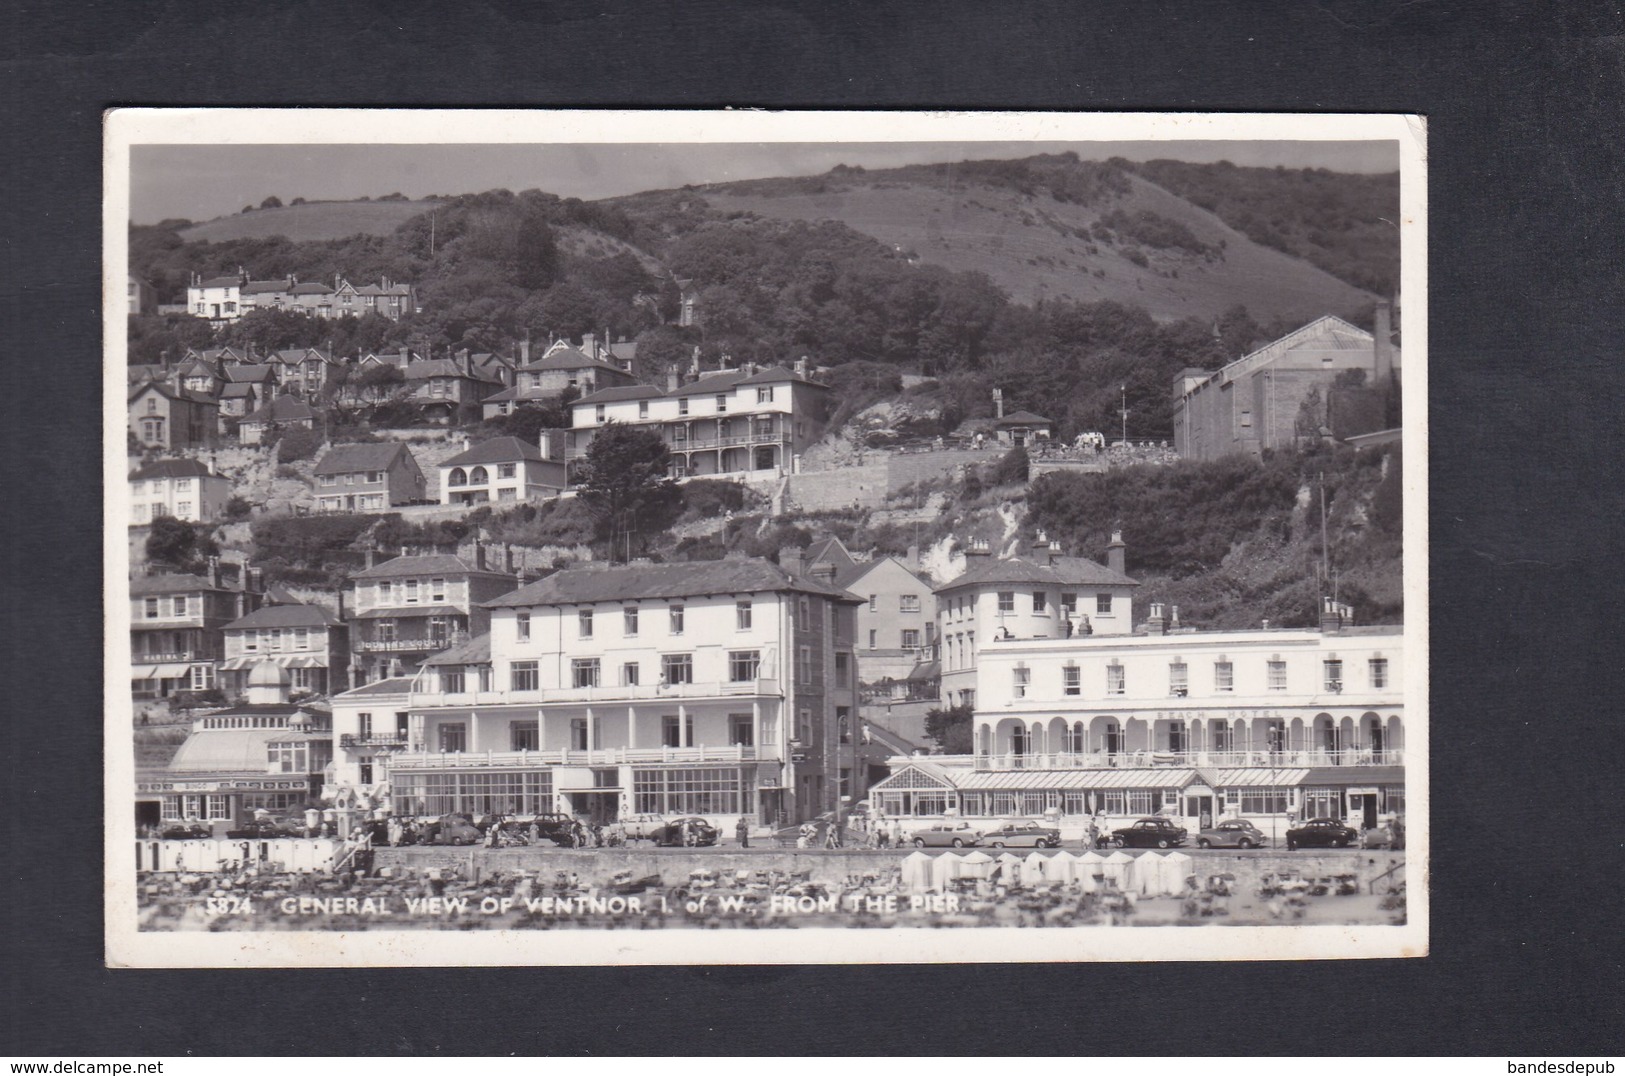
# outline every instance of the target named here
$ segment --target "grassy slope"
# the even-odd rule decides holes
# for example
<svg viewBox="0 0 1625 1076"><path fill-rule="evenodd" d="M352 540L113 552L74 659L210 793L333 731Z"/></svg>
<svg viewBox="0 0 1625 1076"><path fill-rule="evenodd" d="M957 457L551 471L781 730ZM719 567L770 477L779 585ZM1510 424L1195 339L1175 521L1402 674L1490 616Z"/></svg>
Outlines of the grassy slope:
<svg viewBox="0 0 1625 1076"><path fill-rule="evenodd" d="M408 219L426 211L435 203L428 201L324 202L255 211L196 224L179 232L184 240L216 242L244 238L255 238L281 235L295 241L338 239L358 234L389 235Z"/></svg>
<svg viewBox="0 0 1625 1076"><path fill-rule="evenodd" d="M1303 261L1258 245L1207 212L1137 176L1130 195L1097 208L1057 202L1046 196L1029 197L1006 188L972 187L956 190L910 184L858 185L840 193L767 195L738 193L721 187L702 188L703 195L717 210L750 212L783 219L836 219L887 244L917 252L922 260L957 270L982 270L1020 301L1067 296L1086 301L1109 299L1146 307L1155 317L1214 316L1241 302L1257 317L1306 321L1326 313L1350 314L1374 297ZM1170 251L1145 250L1151 265L1141 268L1120 254L1123 243L1111 246L1074 236L1113 209L1147 209L1185 225L1207 244L1227 243L1222 262ZM1178 279L1158 273L1178 270Z"/></svg>

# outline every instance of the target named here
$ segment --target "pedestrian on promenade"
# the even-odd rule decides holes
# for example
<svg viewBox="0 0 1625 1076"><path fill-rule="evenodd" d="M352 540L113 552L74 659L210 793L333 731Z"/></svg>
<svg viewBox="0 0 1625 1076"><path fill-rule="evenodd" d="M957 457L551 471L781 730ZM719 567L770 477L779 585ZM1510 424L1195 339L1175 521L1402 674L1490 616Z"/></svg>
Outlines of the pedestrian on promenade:
<svg viewBox="0 0 1625 1076"><path fill-rule="evenodd" d="M319 833L322 820L322 813L313 803L304 811L305 831L305 838L315 838Z"/></svg>
<svg viewBox="0 0 1625 1076"><path fill-rule="evenodd" d="M750 826L746 817L741 816L736 826L736 834L740 848L749 848L749 841Z"/></svg>

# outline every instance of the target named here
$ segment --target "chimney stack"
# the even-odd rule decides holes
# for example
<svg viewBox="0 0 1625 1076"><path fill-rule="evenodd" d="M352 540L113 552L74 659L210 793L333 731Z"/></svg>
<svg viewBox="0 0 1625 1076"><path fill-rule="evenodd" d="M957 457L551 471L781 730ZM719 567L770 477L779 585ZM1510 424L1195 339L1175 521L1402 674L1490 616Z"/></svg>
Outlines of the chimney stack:
<svg viewBox="0 0 1625 1076"><path fill-rule="evenodd" d="M519 353L521 364L528 365L531 360L531 340L530 331L527 327L524 337L519 344Z"/></svg>
<svg viewBox="0 0 1625 1076"><path fill-rule="evenodd" d="M681 385L681 370L679 364L668 364L667 371L667 383L666 390L669 394L677 392Z"/></svg>
<svg viewBox="0 0 1625 1076"><path fill-rule="evenodd" d="M1004 400L1002 388L994 388L992 393L996 411L996 419L1001 421L1004 417Z"/></svg>
<svg viewBox="0 0 1625 1076"><path fill-rule="evenodd" d="M487 570L486 550L483 541L476 537L473 547L475 566L477 570Z"/></svg>
<svg viewBox="0 0 1625 1076"><path fill-rule="evenodd" d="M1113 528L1112 537L1107 549L1107 566L1113 571L1121 575L1126 575L1125 564L1125 552L1126 548L1120 528Z"/></svg>
<svg viewBox="0 0 1625 1076"><path fill-rule="evenodd" d="M1322 597L1319 625L1322 634L1339 634L1343 627L1353 625L1353 611L1351 606L1345 603L1340 603L1329 597Z"/></svg>
<svg viewBox="0 0 1625 1076"><path fill-rule="evenodd" d="M218 556L210 556L207 562L207 578L211 588L218 589L220 586L220 561Z"/></svg>
<svg viewBox="0 0 1625 1076"><path fill-rule="evenodd" d="M812 566L809 574L813 579L826 585L833 586L836 573L835 565L827 561L819 561Z"/></svg>
<svg viewBox="0 0 1625 1076"><path fill-rule="evenodd" d="M787 573L793 577L798 577L804 575L803 553L800 548L792 546L785 546L779 550L779 565Z"/></svg>
<svg viewBox="0 0 1625 1076"><path fill-rule="evenodd" d="M1047 555L1047 564L1054 565L1062 556L1062 548L1059 542L1054 540L1050 540L1045 548Z"/></svg>
<svg viewBox="0 0 1625 1076"><path fill-rule="evenodd" d="M963 552L968 561L971 557L987 557L991 555L989 543L984 539L972 539L967 545Z"/></svg>
<svg viewBox="0 0 1625 1076"><path fill-rule="evenodd" d="M1391 308L1388 300L1380 300L1376 306L1374 324L1374 379L1379 389L1386 385L1392 373L1391 330Z"/></svg>
<svg viewBox="0 0 1625 1076"><path fill-rule="evenodd" d="M364 563L367 570L375 567L377 563L377 550L375 546L369 546L364 552Z"/></svg>
<svg viewBox="0 0 1625 1076"><path fill-rule="evenodd" d="M794 372L796 376L805 379L809 377L809 360L807 356L802 356L794 362Z"/></svg>
<svg viewBox="0 0 1625 1076"><path fill-rule="evenodd" d="M912 569L917 570L920 563L920 547L916 544L912 544L907 548L906 557L906 564Z"/></svg>
<svg viewBox="0 0 1625 1076"><path fill-rule="evenodd" d="M1166 615L1166 606L1159 602L1152 602L1149 608L1149 615L1145 625L1147 634L1160 636L1168 634L1169 622Z"/></svg>

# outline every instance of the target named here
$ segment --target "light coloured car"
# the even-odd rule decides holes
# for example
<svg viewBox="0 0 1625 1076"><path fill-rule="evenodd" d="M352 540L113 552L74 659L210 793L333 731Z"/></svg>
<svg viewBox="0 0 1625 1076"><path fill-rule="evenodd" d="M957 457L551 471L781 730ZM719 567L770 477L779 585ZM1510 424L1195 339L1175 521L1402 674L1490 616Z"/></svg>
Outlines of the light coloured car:
<svg viewBox="0 0 1625 1076"><path fill-rule="evenodd" d="M1241 819L1231 819L1202 830L1198 833L1196 843L1199 848L1235 848L1246 849L1269 846L1269 838L1252 823Z"/></svg>
<svg viewBox="0 0 1625 1076"><path fill-rule="evenodd" d="M1058 828L1045 826L1033 820L1017 820L1004 823L981 835L981 843L995 848L1014 847L1029 847L1037 849L1058 847L1062 841Z"/></svg>
<svg viewBox="0 0 1625 1076"><path fill-rule="evenodd" d="M964 821L959 823L944 823L913 831L912 842L916 848L937 847L951 847L956 848L977 846L981 840L981 834Z"/></svg>

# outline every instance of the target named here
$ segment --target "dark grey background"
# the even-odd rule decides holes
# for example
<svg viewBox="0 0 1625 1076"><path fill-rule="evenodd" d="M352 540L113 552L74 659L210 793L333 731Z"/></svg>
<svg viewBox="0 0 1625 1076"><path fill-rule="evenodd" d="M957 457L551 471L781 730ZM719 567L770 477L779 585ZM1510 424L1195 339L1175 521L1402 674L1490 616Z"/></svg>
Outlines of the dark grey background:
<svg viewBox="0 0 1625 1076"><path fill-rule="evenodd" d="M1511 4L1329 2L1239 5L1062 3L436 4L413 0L196 6L26 2L1 17L6 224L4 273L7 639L0 786L7 809L0 1053L45 1056L266 1053L1017 1052L1575 1055L1618 1050L1622 1003L1618 565L1621 561L1621 176L1622 24L1615 7L1582 2L1532 16ZM1216 965L260 972L109 972L102 967L99 403L100 110L117 104L594 106L1419 111L1431 116L1433 952L1427 960Z"/></svg>

